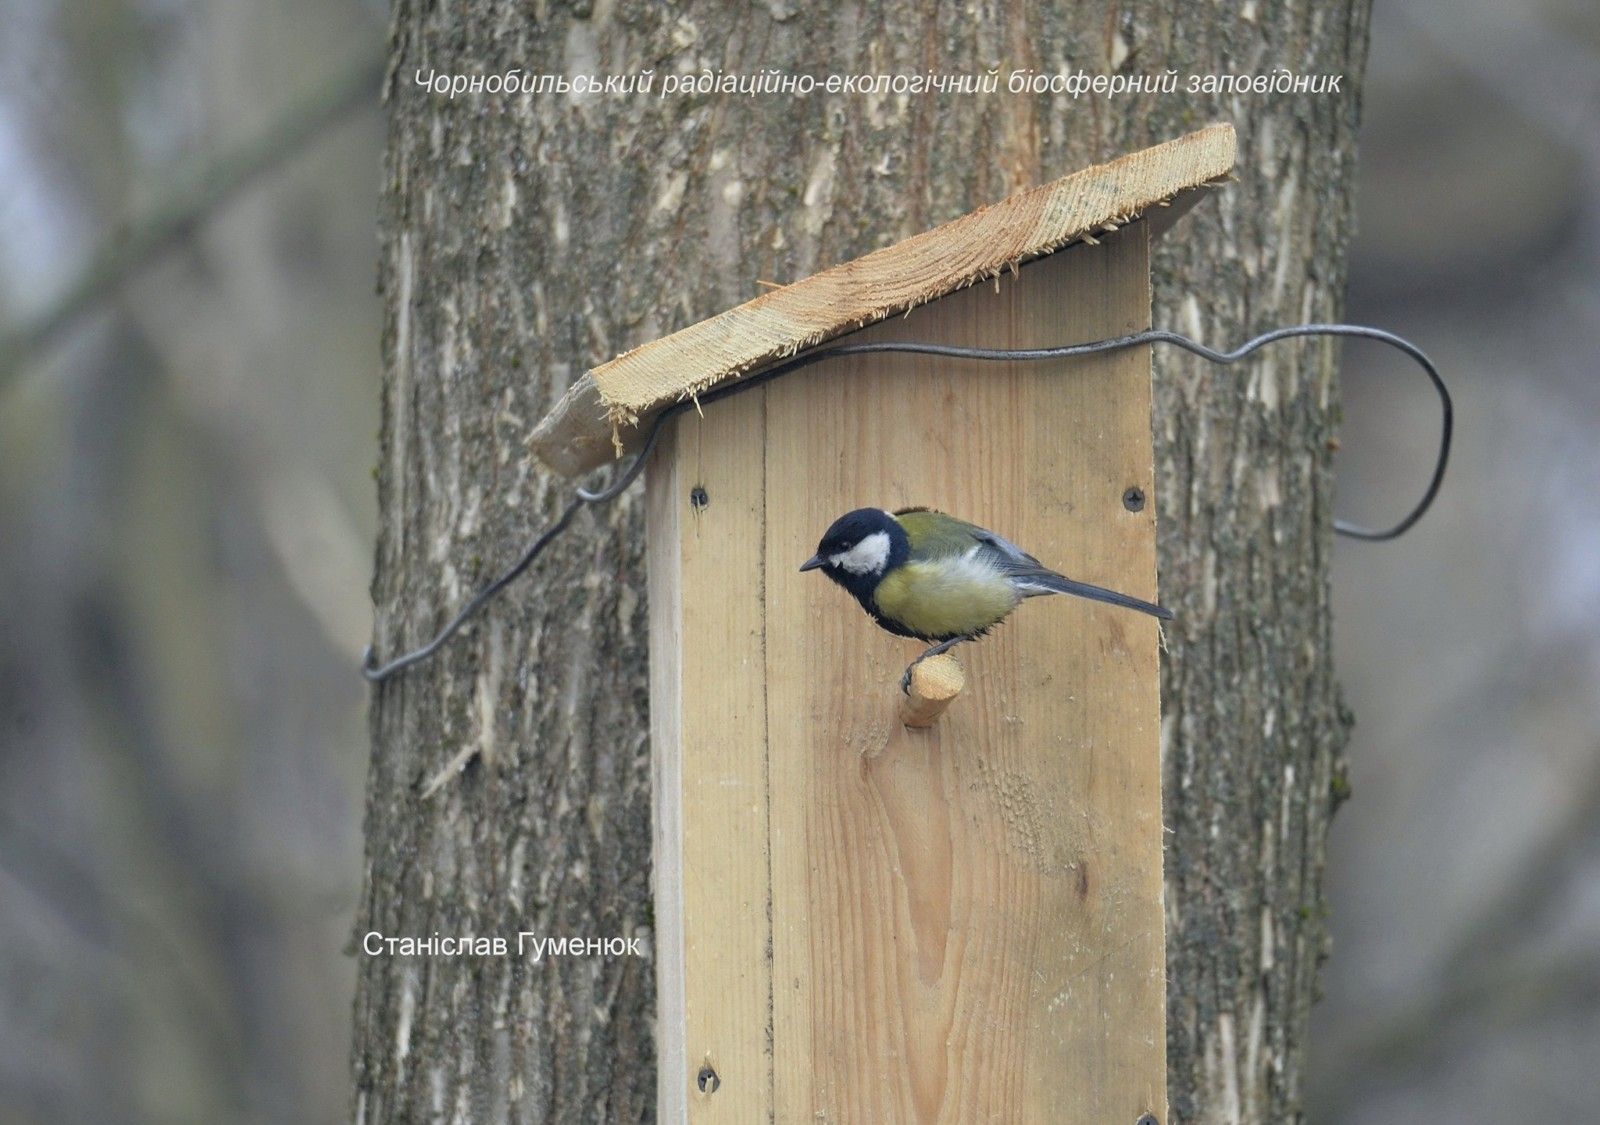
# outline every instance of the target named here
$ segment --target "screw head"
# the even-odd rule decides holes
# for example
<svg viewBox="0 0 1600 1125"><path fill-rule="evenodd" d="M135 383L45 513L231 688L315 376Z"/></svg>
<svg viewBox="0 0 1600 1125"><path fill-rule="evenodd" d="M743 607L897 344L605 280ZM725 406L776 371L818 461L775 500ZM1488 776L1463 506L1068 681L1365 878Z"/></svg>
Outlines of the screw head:
<svg viewBox="0 0 1600 1125"><path fill-rule="evenodd" d="M721 1082L720 1078L711 1066L707 1065L701 1068L697 1075L697 1087L703 1093L710 1094L715 1092L720 1086Z"/></svg>
<svg viewBox="0 0 1600 1125"><path fill-rule="evenodd" d="M1140 1116L1137 1120L1136 1125L1161 1125L1155 1115L1147 1113Z"/></svg>
<svg viewBox="0 0 1600 1125"><path fill-rule="evenodd" d="M1142 510L1146 503L1146 495L1143 489L1137 486L1131 486L1123 492L1122 501L1125 508L1131 512L1137 512Z"/></svg>
<svg viewBox="0 0 1600 1125"><path fill-rule="evenodd" d="M689 499L691 505L697 512L706 508L709 504L709 496L707 491L702 485L696 485L691 490Z"/></svg>

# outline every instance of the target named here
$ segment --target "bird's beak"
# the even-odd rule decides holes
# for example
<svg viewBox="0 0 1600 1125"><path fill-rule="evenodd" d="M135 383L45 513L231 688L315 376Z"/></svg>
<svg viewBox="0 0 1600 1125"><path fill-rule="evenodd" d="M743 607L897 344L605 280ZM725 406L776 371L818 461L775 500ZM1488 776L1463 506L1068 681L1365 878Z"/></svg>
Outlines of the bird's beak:
<svg viewBox="0 0 1600 1125"><path fill-rule="evenodd" d="M825 560L819 553L806 561L798 568L800 572L808 571L819 568L825 565Z"/></svg>

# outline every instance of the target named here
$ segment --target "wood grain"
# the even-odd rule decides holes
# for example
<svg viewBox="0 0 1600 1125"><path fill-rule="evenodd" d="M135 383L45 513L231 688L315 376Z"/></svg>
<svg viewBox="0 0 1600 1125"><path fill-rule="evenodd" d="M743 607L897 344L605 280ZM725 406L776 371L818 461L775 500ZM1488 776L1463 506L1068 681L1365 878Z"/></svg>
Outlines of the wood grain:
<svg viewBox="0 0 1600 1125"><path fill-rule="evenodd" d="M647 496L658 1016L658 1116L661 1121L682 1121L692 1107L694 1120L742 1125L770 1119L771 1078L768 832L764 639L765 391L759 388L718 404L714 423L688 413L675 420L648 468Z"/></svg>
<svg viewBox="0 0 1600 1125"><path fill-rule="evenodd" d="M927 731L903 727L890 690L920 647L880 632L839 589L797 568L833 517L854 506L928 504L989 525L1071 576L1155 598L1154 511L1126 512L1119 499L1131 484L1153 496L1149 356L1143 351L1024 367L903 357L840 359L674 421L673 447L651 466L653 708L672 711L656 722L662 1120L1131 1123L1146 1111L1166 1120L1158 635L1153 619L1073 598L1030 601L996 634L961 650L968 681L961 703ZM1097 246L1079 245L1022 268L1019 278L971 288L859 334L1026 347L1126 333L1149 325L1148 230L1139 222ZM694 1077L709 1058L720 1085L703 1095ZM698 482L710 504L696 515L687 493Z"/></svg>
<svg viewBox="0 0 1600 1125"><path fill-rule="evenodd" d="M595 467L622 448L659 409L826 340L924 304L1078 241L1111 232L1151 209L1225 177L1233 167L1236 139L1231 125L1219 124L1021 192L893 245L820 272L616 357L580 378L538 426L530 439L534 454L557 471L571 476Z"/></svg>

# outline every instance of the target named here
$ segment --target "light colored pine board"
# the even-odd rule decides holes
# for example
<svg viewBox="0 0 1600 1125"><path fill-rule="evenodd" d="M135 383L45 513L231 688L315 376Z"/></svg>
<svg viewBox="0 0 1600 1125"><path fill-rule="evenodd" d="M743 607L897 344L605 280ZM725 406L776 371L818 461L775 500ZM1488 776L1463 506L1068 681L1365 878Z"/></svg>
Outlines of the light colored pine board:
<svg viewBox="0 0 1600 1125"><path fill-rule="evenodd" d="M899 243L761 295L737 307L628 352L587 372L537 427L530 441L535 455L558 472L572 476L599 465L639 434L638 428L666 406L849 331L921 305L1088 237L1094 239L1150 210L1227 176L1233 167L1236 140L1231 125L1221 124L1024 191Z"/></svg>
<svg viewBox="0 0 1600 1125"><path fill-rule="evenodd" d="M921 646L885 634L820 574L796 572L832 518L853 506L929 504L990 525L1071 576L1155 597L1154 511L1127 512L1120 499L1131 484L1154 496L1147 351L1024 367L893 356L836 360L673 421L674 438L651 467L652 706L656 736L662 1096L660 1120L1128 1123L1149 1111L1165 1121L1165 1019L1157 627L1154 619L1070 598L1033 599L988 639L958 648L966 689L930 730L902 726L894 685ZM1072 247L992 284L969 289L860 335L1027 346L1123 334L1149 325L1148 230L1138 223L1100 245ZM709 1059L722 1085L701 1095L693 1075ZM695 517L686 497L699 482L710 505Z"/></svg>
<svg viewBox="0 0 1600 1125"><path fill-rule="evenodd" d="M1031 601L990 637L957 650L968 676L962 698L929 731L907 731L884 696L918 646L878 631L842 593L814 574L793 573L831 519L851 506L928 504L991 526L1070 575L1152 598L1156 592L1153 512L1128 513L1120 499L1131 484L1153 496L1148 352L1026 368L911 359L848 359L768 387L768 479L806 482L767 496L767 610L776 1120L783 1121L1049 1122L1053 1125L1105 1125L1165 1112L1165 1031L1157 625L1151 618L1066 597ZM1025 268L1019 281L973 288L862 335L1028 346L1128 333L1149 325L1146 233L1141 225L1097 247L1077 247Z"/></svg>
<svg viewBox="0 0 1600 1125"><path fill-rule="evenodd" d="M767 801L764 626L764 390L757 389L716 405L713 424L691 413L676 418L649 466L647 489L658 997L658 1120L749 1125L771 1117L772 1063ZM706 504L697 508L691 499L696 485L704 489ZM704 1067L716 1075L703 1092L698 1077Z"/></svg>

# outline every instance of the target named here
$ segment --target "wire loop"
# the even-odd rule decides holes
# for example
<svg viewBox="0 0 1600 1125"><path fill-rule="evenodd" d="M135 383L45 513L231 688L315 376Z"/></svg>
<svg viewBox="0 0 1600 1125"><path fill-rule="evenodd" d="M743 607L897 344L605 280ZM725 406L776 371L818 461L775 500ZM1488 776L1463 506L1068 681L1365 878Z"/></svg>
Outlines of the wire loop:
<svg viewBox="0 0 1600 1125"><path fill-rule="evenodd" d="M750 389L823 360L842 356L881 354L915 354L982 361L1036 362L1118 351L1151 344L1170 344L1216 365L1229 366L1269 344L1291 338L1322 336L1370 339L1402 351L1425 372L1441 403L1441 430L1434 468L1421 498L1405 516L1389 528L1374 529L1335 520L1334 529L1339 534L1369 542L1391 541L1409 531L1431 507L1443 483L1453 440L1453 404L1448 388L1434 364L1421 349L1402 337L1382 329L1352 324L1320 323L1282 327L1259 335L1230 351L1218 351L1178 333L1156 329L1091 342L1050 347L1009 349L973 347L909 341L883 341L826 347L806 353L662 410L654 419L642 446L629 464L615 474L608 485L595 491L577 485L574 499L510 568L471 598L455 616L425 645L379 666L375 665L372 646L366 649L361 670L366 679L376 684L435 654L468 620L519 576L569 524L581 506L611 502L635 482L652 452L667 421L677 414Z"/></svg>

